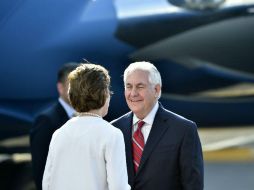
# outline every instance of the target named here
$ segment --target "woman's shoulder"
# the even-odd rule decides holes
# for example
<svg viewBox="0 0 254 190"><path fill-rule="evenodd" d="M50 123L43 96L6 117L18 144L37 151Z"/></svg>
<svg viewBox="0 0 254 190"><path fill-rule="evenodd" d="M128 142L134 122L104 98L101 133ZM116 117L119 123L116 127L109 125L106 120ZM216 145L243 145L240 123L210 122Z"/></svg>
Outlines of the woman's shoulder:
<svg viewBox="0 0 254 190"><path fill-rule="evenodd" d="M107 121L103 119L102 123L101 124L103 125L104 129L112 133L121 133L121 131L117 128L112 125L112 124Z"/></svg>

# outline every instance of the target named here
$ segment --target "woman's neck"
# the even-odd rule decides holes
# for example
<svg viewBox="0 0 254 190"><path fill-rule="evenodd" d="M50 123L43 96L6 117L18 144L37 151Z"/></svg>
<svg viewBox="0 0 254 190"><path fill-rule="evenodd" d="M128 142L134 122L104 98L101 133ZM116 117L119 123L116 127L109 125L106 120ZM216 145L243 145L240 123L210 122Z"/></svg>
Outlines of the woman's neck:
<svg viewBox="0 0 254 190"><path fill-rule="evenodd" d="M78 115L81 116L89 116L98 117L102 117L102 114L100 109L96 110L91 110L87 112L79 112Z"/></svg>

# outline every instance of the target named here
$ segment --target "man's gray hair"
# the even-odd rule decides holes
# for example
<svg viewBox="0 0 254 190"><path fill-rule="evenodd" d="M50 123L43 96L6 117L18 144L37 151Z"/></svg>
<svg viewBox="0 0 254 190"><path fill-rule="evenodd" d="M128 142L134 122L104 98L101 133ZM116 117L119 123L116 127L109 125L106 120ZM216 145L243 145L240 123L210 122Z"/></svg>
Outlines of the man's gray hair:
<svg viewBox="0 0 254 190"><path fill-rule="evenodd" d="M125 69L124 74L124 84L126 84L126 80L128 75L133 72L137 70L147 71L149 75L148 76L148 80L150 84L154 86L158 84L162 87L162 82L160 73L157 69L152 63L145 61L139 61L141 62L136 62L132 63ZM159 96L160 97L161 93Z"/></svg>

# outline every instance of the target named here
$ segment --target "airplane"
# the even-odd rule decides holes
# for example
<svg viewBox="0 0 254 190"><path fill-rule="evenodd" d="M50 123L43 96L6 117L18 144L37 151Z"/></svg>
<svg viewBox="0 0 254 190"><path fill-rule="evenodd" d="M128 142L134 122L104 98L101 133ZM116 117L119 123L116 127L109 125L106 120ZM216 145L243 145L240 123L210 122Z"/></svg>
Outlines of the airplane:
<svg viewBox="0 0 254 190"><path fill-rule="evenodd" d="M141 0L137 1L129 0L117 0L113 1L105 0L77 0L73 2L66 0L52 2L48 0L43 1L9 1L5 0L0 2L0 53L0 78L1 87L0 104L0 124L1 131L0 140L13 136L13 130L17 136L27 134L35 115L56 99L55 74L60 65L66 62L73 61L80 62L84 59L103 65L109 70L112 77L112 90L116 93L112 99L109 114L106 118L110 120L128 111L123 95L123 86L122 75L125 67L131 62L141 60L150 61L156 65L161 73L163 81L163 93L160 101L168 108L197 122L199 126L217 126L250 125L254 124L253 110L253 93L254 71L253 62L254 56L251 52L254 48L254 24L253 20L254 6L254 1L228 0L205 0L201 1L191 0ZM121 101L121 108L117 107Z"/></svg>
<svg viewBox="0 0 254 190"><path fill-rule="evenodd" d="M69 61L75 61L80 62L84 59L103 65L108 68L112 77L112 88L115 93L111 105L108 120L114 119L128 110L123 96L123 85L122 76L124 68L131 62L141 60L147 60L153 62L160 70L163 80L163 92L161 100L166 107L195 121L201 126L217 126L250 125L254 123L253 110L253 92L249 94L253 89L254 73L253 60L254 56L251 52L254 48L254 37L252 33L254 29L253 15L254 11L253 1L243 1L231 0L225 1L213 0L206 0L198 7L198 1L159 0L155 1L151 0L132 1L120 0L111 1L107 0L92 0L71 2L67 0L51 3L51 1L35 2L15 0L17 1L1 1L0 40L1 85L0 106L0 120L2 133L0 139L12 136L12 132L15 128L16 135L27 133L36 114L57 98L55 86L55 74L60 65ZM228 93L215 93L226 88L230 89ZM121 101L121 108L116 108Z"/></svg>
<svg viewBox="0 0 254 190"><path fill-rule="evenodd" d="M129 63L136 61L151 61L162 74L162 96L160 100L165 107L194 121L201 127L222 127L254 126L254 68L253 64L254 56L252 52L254 48L254 0L131 0L57 0L53 2L49 0L38 1L2 0L0 4L0 83L1 89L0 100L0 153L29 152L29 146L22 149L3 147L1 141L16 137L22 137L28 134L35 116L57 98L56 83L56 74L59 67L66 62L81 62L85 60L103 65L109 70L112 80L112 89L114 93L106 119L110 121L128 111L124 97L123 72Z"/></svg>

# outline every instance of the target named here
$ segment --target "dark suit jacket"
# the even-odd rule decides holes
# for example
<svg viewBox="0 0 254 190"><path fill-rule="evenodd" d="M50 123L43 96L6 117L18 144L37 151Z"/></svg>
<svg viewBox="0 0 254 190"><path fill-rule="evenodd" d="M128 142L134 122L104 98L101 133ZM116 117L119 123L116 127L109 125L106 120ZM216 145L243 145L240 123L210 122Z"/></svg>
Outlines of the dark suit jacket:
<svg viewBox="0 0 254 190"><path fill-rule="evenodd" d="M155 117L147 142L146 142L138 171L135 176L134 171L132 153L132 123L133 113L130 112L112 122L112 124L121 130L124 135L126 151L127 167L128 171L129 183L133 190L203 190L203 161L202 150L200 140L197 132L197 128L195 123L167 110L160 105Z"/></svg>
<svg viewBox="0 0 254 190"><path fill-rule="evenodd" d="M38 115L35 120L34 125L31 130L30 133L30 141L32 160L34 177L37 189L40 190L42 189L42 182L43 174L46 162L49 146L53 133L60 127L69 119L67 113L59 102L49 108Z"/></svg>

